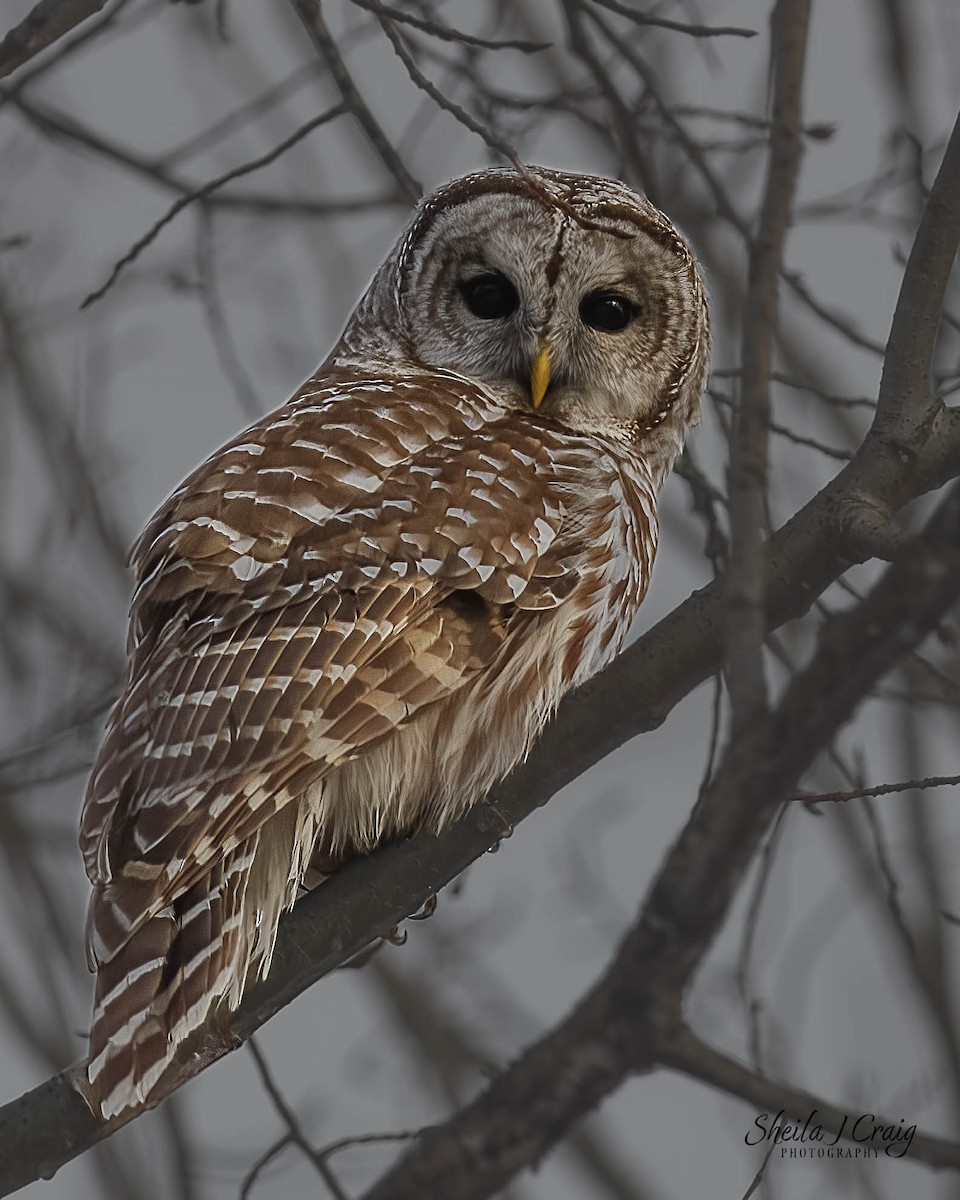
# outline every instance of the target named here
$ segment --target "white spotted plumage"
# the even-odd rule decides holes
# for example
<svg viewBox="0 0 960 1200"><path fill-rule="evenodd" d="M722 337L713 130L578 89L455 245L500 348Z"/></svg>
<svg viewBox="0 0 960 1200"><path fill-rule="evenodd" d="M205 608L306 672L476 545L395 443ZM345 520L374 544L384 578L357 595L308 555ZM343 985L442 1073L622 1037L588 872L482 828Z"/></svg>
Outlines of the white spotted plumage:
<svg viewBox="0 0 960 1200"><path fill-rule="evenodd" d="M448 185L426 201L369 288L330 357L287 404L243 432L199 467L157 512L136 544L127 674L88 787L80 839L92 885L87 952L98 979L87 1074L91 1100L105 1117L157 1100L181 1045L220 1003L236 1008L249 981L269 970L278 920L304 885L385 840L448 825L524 756L565 692L590 676L616 653L648 585L657 539L657 494L697 415L710 338L702 283L687 246L662 214L616 181L534 170L481 172ZM511 310L494 319L471 310L464 288L479 270L506 283ZM634 316L620 331L588 325L581 303L616 285ZM531 367L549 347L551 385L538 409L531 401Z"/></svg>

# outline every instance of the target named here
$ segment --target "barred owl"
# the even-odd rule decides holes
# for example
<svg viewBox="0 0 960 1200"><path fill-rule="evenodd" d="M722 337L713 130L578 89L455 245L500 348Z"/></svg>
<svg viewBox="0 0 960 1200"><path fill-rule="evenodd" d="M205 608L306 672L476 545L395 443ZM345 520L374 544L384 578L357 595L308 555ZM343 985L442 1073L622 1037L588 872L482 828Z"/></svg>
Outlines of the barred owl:
<svg viewBox="0 0 960 1200"><path fill-rule="evenodd" d="M135 576L124 687L109 720L83 805L81 844L93 890L87 928L88 960L97 977L85 1090L105 1118L154 1102L178 1047L218 1006L237 1007L247 984L268 972L279 919L306 884L386 841L450 824L523 758L561 698L615 655L647 588L657 543L657 494L698 412L709 347L708 312L698 266L676 229L648 201L617 181L534 168L482 171L454 181L426 199L368 288L329 357L288 402L235 437L194 471L152 518L131 553Z"/></svg>

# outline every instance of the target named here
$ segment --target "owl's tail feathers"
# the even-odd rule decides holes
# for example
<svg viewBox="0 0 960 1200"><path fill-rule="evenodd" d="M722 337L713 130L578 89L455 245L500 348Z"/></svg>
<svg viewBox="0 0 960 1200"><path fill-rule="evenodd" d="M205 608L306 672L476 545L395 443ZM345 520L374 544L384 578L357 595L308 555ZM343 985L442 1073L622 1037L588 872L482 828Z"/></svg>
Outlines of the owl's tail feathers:
<svg viewBox="0 0 960 1200"><path fill-rule="evenodd" d="M280 915L292 906L300 890L317 834L317 809L308 802L289 802L217 862L211 862L208 873L129 935L130 922L119 902L124 893L118 887L116 903L107 895L96 896L91 910L98 974L87 1069L91 1101L107 1119L127 1110L157 1102L172 1088L160 1086L177 1059L180 1046L222 1001L231 1011L240 1005L246 985L255 976L265 978L272 958Z"/></svg>
<svg viewBox="0 0 960 1200"><path fill-rule="evenodd" d="M111 956L100 961L86 1070L92 1100L104 1118L113 1118L128 1109L149 1104L186 1038L205 1022L212 1009L228 996L231 1008L239 1004L249 967L249 938L243 935L247 907L244 902L260 836L259 831L212 867L209 873L141 926ZM110 914L108 898L96 898L94 916L108 923L122 917L116 909Z"/></svg>

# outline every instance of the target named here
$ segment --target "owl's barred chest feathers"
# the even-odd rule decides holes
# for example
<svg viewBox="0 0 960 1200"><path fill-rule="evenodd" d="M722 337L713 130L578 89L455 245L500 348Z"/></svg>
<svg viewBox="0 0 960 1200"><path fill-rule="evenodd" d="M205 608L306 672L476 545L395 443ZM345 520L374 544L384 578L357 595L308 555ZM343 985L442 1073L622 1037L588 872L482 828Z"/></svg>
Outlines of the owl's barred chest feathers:
<svg viewBox="0 0 960 1200"><path fill-rule="evenodd" d="M149 522L131 554L136 573L124 687L110 716L85 799L79 839L92 885L86 948L98 978L87 1072L88 1101L105 1118L158 1101L171 1086L191 1036L220 1004L235 1010L249 984L269 971L279 919L306 886L390 838L443 829L524 758L561 698L616 655L647 588L657 544L657 495L691 425L697 422L709 347L709 323L702 281L685 242L662 214L619 182L532 168L524 173L490 170L455 181L426 200L372 282L334 351L291 400L227 443L191 474Z"/></svg>
<svg viewBox="0 0 960 1200"><path fill-rule="evenodd" d="M372 594L386 594L416 571L446 585L449 595L435 607L432 623L402 630L407 657L390 664L390 690L380 694L371 685L380 673L367 666L362 703L369 709L367 726L383 726L351 751L352 726L345 736L341 717L349 692L307 709L303 753L317 763L337 763L304 793L302 802L320 836L314 865L331 864L424 826L437 832L459 816L525 755L564 693L596 672L618 651L649 582L657 542L656 489L644 458L620 438L596 440L503 406L492 393L448 372L391 372L387 366L369 379L346 377L342 368L309 381L287 409L243 436L222 457L225 475L237 476L235 456L251 456L257 489L218 487L215 528L208 515L172 521L151 549L169 551L163 536L203 554L188 567L179 557L158 577L145 562L146 588L181 590L184 570L205 571L213 563L239 580L245 595L230 606L231 623L243 603L253 612L285 585L291 595L345 534L352 541L348 562L314 580L357 595L357 613ZM388 497L345 507L324 493L323 483L365 489L403 463L405 471ZM470 680L431 704L411 703L433 674L457 670ZM321 643L337 623L324 611L317 625L299 624L296 637ZM464 469L445 473L429 451L454 443ZM279 658L262 686L289 689ZM281 622L267 636L286 645L290 633ZM415 429L403 399L412 393L418 400ZM249 732L261 744L273 729L269 723ZM460 651L460 664L453 670L447 657ZM365 420L347 418L360 404ZM173 516L192 511L189 499ZM532 523L532 536L516 527ZM378 635L392 633L387 620Z"/></svg>
<svg viewBox="0 0 960 1200"><path fill-rule="evenodd" d="M602 448L565 430L536 431L551 449L554 486L548 490L548 509L558 514L559 534L541 558L540 568L553 585L536 607L521 608L508 601L495 616L503 640L487 667L476 679L396 731L385 741L326 776L308 797L326 834L324 849L335 862L344 850L369 850L384 840L425 827L437 833L460 816L525 756L564 694L600 670L619 650L648 586L656 549L658 530L655 487L645 462L627 447L611 440ZM527 419L501 412L497 419L515 425L525 439ZM451 621L463 619L454 604Z"/></svg>

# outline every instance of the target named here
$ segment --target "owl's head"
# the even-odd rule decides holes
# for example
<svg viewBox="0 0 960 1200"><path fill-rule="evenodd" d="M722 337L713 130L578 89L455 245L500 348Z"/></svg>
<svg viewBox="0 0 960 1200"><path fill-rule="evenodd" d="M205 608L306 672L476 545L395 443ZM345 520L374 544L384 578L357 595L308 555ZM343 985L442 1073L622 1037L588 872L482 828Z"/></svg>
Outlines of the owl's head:
<svg viewBox="0 0 960 1200"><path fill-rule="evenodd" d="M583 430L680 444L687 427L697 421L709 349L709 317L702 279L690 249L671 223L650 203L618 181L530 167L526 173L491 169L455 180L424 200L395 250L376 277L345 334L340 349L357 352L378 324L375 350L410 363L448 369L484 383L504 404Z"/></svg>

